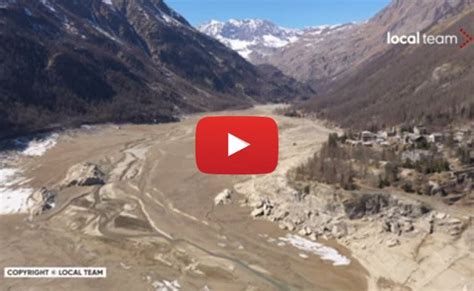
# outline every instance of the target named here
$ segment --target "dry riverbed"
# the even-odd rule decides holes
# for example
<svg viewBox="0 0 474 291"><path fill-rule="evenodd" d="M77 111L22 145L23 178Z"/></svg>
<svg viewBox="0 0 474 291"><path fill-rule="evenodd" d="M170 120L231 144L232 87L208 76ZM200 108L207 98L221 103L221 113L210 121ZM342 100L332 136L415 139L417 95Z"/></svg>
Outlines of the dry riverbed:
<svg viewBox="0 0 474 291"><path fill-rule="evenodd" d="M43 187L47 189L21 205L22 206L0 216L0 267L15 266L107 266L108 279L49 279L33 280L1 279L1 288L11 290L21 289L134 290L366 290L368 286L368 273L346 248L332 240L316 242L279 228L277 224L250 216L252 208L247 206L251 195L263 189L274 190L285 184L285 172L308 157L324 142L331 131L318 122L304 119L293 119L272 115L273 106L263 106L248 110L218 113L224 114L273 116L277 121L281 132L281 157L276 173L266 176L213 176L199 173L194 163L194 127L200 116L191 116L179 123L150 125L103 126L66 132L55 138L54 145L41 155L21 155L14 159L5 159L1 167L18 170L22 178L4 188L2 192L24 189L36 191ZM78 171L90 173L100 172L99 179L79 182L68 176L68 170L80 164ZM54 208L45 212L29 207L51 193L55 194ZM233 189L230 201L224 205L214 206L214 197L225 189ZM264 188L272 184L275 188Z"/></svg>

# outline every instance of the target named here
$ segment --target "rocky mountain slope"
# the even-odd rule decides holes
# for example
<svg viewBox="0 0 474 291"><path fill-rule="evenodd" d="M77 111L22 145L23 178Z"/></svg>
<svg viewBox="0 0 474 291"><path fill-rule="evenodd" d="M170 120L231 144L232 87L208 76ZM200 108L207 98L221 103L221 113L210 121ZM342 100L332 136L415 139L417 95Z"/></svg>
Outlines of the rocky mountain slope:
<svg viewBox="0 0 474 291"><path fill-rule="evenodd" d="M386 35L388 31L399 34L410 33L426 29L453 15L457 14L473 4L473 0L421 0L417 1L403 0L393 0L386 8L365 23L347 25L326 34L322 40L320 33L308 31L302 35L299 40L287 46L280 51L268 57L266 62L274 65L285 73L298 79L322 86L342 77L346 72L351 71L381 55L390 48L386 43Z"/></svg>
<svg viewBox="0 0 474 291"><path fill-rule="evenodd" d="M472 81L474 77L473 61L474 57L474 46L471 45L460 49L460 44L446 45L423 45L394 46L386 52L333 84L333 88L303 106L307 109L316 111L319 115L335 121L345 126L361 129L367 129L371 127L381 127L407 123L411 124L422 123L433 125L438 124L444 126L454 121L463 120L474 120L474 86ZM474 31L474 8L465 8L463 11L431 27L426 33L441 35L458 35L462 41L459 31L461 27L469 31Z"/></svg>
<svg viewBox="0 0 474 291"><path fill-rule="evenodd" d="M302 30L284 28L280 27L269 21L257 19L250 19L240 20L232 19L226 22L222 22L214 20L203 24L198 27L198 30L218 40L230 48L236 51L245 58L251 61L257 61L266 56L273 54L279 49L297 40L303 32Z"/></svg>
<svg viewBox="0 0 474 291"><path fill-rule="evenodd" d="M297 86L287 78L275 80L265 74L219 42L199 32L161 0L86 0L82 1L54 0L31 1L27 0L0 0L0 136L37 130L51 127L90 122L156 122L173 120L182 113L223 108L231 106L248 106L257 102L281 101L312 93L309 89Z"/></svg>

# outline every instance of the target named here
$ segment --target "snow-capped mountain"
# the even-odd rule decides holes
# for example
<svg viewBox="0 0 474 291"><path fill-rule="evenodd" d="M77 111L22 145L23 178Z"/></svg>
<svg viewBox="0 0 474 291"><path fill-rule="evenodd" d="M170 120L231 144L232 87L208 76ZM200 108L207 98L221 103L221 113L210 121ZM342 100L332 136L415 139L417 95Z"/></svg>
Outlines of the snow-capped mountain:
<svg viewBox="0 0 474 291"><path fill-rule="evenodd" d="M199 26L198 29L202 32L218 40L230 48L236 51L245 58L252 61L260 59L273 53L277 50L299 39L303 32L302 30L284 28L280 27L269 21L258 19L250 19L238 20L232 19L226 22L222 22L213 20Z"/></svg>

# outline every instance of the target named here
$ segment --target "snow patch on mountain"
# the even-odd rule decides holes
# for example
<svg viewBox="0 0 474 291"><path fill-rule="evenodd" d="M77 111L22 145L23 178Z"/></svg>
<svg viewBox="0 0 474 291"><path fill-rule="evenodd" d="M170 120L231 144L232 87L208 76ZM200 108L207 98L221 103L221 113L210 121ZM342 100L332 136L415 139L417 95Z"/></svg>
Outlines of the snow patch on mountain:
<svg viewBox="0 0 474 291"><path fill-rule="evenodd" d="M0 9L5 9L9 8L9 5L12 4L16 4L16 1L14 0L0 0Z"/></svg>
<svg viewBox="0 0 474 291"><path fill-rule="evenodd" d="M41 3L45 6L52 12L56 12L56 9L50 4L48 0L40 0Z"/></svg>
<svg viewBox="0 0 474 291"><path fill-rule="evenodd" d="M346 30L358 25L358 23L345 23L347 24L324 25L312 27L305 29L303 34L300 36L296 42L292 42L291 45L285 46L282 52L296 48L300 50L307 48L308 51L312 50L316 47L322 42L332 38L337 37L337 35L342 34Z"/></svg>

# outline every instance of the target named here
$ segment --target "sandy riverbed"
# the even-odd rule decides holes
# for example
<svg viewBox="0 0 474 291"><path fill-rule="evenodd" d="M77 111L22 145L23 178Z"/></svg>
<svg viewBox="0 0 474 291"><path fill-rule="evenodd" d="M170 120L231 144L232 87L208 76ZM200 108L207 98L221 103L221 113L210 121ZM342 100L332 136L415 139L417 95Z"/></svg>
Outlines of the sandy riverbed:
<svg viewBox="0 0 474 291"><path fill-rule="evenodd" d="M307 157L325 140L331 131L315 121L274 116L279 125L282 140L281 157L276 176L270 175L266 178L247 176L212 176L199 173L194 162L194 127L200 116L192 116L179 123L154 125L102 126L94 130L71 131L58 138L57 145L41 156L23 159L20 164L23 176L29 180L27 186L36 189L45 186L55 190L71 166L84 162L97 163L107 175L106 185L99 187L74 187L60 190L55 210L35 218L31 223L26 223L26 215L5 215L0 218L0 267L13 266L104 266L108 268L108 278L92 280L61 280L57 279L39 280L2 280L2 289L73 289L154 290L164 281L177 281L182 290L265 290L364 290L368 287L366 270L351 255L347 249L333 242L324 242L337 254L348 259L349 265L337 265L310 251L298 248L281 238L288 234L272 223L249 218L250 208L240 207L238 200L245 198L235 194L232 204L218 207L213 206L214 196L224 189L257 181L277 184L286 170ZM272 106L265 106L242 111L222 112L218 114L259 115L272 116Z"/></svg>

